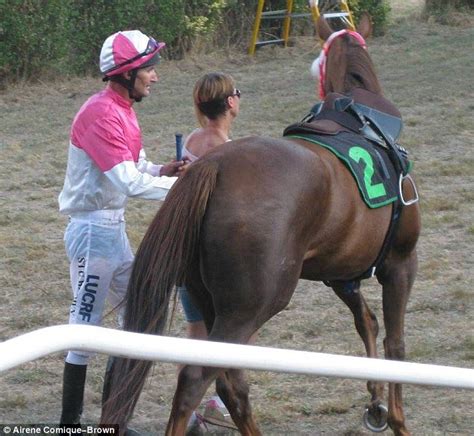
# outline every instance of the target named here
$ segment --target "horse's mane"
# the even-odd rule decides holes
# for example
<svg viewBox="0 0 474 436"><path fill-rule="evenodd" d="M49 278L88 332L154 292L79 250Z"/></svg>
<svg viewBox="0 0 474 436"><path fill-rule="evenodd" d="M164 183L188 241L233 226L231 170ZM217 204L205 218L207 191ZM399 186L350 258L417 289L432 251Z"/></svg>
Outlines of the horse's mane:
<svg viewBox="0 0 474 436"><path fill-rule="evenodd" d="M377 94L382 94L382 89L376 74L374 65L367 51L349 35L344 35L333 42L328 54L325 87L326 94L333 92L344 94L349 93L353 88L358 87L362 88Z"/></svg>

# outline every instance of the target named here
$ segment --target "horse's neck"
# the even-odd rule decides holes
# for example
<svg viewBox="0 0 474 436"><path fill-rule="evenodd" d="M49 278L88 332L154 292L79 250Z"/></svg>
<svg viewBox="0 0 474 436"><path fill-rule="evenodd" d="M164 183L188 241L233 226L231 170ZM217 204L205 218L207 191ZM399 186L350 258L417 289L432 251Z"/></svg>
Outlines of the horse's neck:
<svg viewBox="0 0 474 436"><path fill-rule="evenodd" d="M353 98L354 102L362 104L382 112L401 119L401 114L394 104L384 97L383 95L366 90L362 88L356 87L351 90L350 92L345 94L333 93L328 94L324 102L324 107L332 109L334 108L334 102L338 99L344 96Z"/></svg>
<svg viewBox="0 0 474 436"><path fill-rule="evenodd" d="M382 95L368 91L362 88L354 88L349 95L353 98L356 103L363 104L379 111L393 116L398 118L402 118L400 112L396 106Z"/></svg>

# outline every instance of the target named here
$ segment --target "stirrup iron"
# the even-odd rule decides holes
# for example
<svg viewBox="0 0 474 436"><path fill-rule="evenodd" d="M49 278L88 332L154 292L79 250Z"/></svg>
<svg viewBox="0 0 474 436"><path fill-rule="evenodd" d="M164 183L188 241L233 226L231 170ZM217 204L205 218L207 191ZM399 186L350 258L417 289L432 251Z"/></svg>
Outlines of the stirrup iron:
<svg viewBox="0 0 474 436"><path fill-rule="evenodd" d="M403 176L403 174L400 174L399 183L399 187L400 197L401 201L404 206L408 206L418 202L419 201L419 197L417 189L415 183L410 175L410 174ZM414 198L406 201L403 195L402 184L405 179L409 180L413 188L415 194Z"/></svg>

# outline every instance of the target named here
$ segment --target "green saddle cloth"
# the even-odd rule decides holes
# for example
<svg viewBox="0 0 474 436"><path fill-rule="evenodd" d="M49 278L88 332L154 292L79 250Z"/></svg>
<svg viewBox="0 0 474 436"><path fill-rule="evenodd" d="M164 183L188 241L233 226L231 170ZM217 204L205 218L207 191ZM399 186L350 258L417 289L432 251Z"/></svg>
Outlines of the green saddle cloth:
<svg viewBox="0 0 474 436"><path fill-rule="evenodd" d="M385 149L367 140L360 135L349 132L341 132L336 135L322 135L307 133L288 134L284 138L297 138L312 142L333 152L346 166L354 176L363 200L369 208L378 208L396 201L399 197L399 177Z"/></svg>

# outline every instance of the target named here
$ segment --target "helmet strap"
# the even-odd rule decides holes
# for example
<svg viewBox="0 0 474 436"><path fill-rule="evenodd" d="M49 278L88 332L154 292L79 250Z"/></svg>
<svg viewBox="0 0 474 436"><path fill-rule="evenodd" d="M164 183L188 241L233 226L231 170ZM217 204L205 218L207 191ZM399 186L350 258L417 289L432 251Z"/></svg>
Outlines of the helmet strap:
<svg viewBox="0 0 474 436"><path fill-rule="evenodd" d="M131 77L129 81L129 85L128 89L129 97L137 102L140 102L142 99L142 97L137 97L134 95L134 91L135 83L138 71L138 69L133 69L131 72Z"/></svg>
<svg viewBox="0 0 474 436"><path fill-rule="evenodd" d="M140 102L142 99L142 97L136 97L134 94L134 90L138 69L131 70L131 75L130 79L126 79L122 74L110 76L111 77L107 76L103 78L104 82L109 80L118 83L125 88L128 92L129 98L134 100L136 102Z"/></svg>

